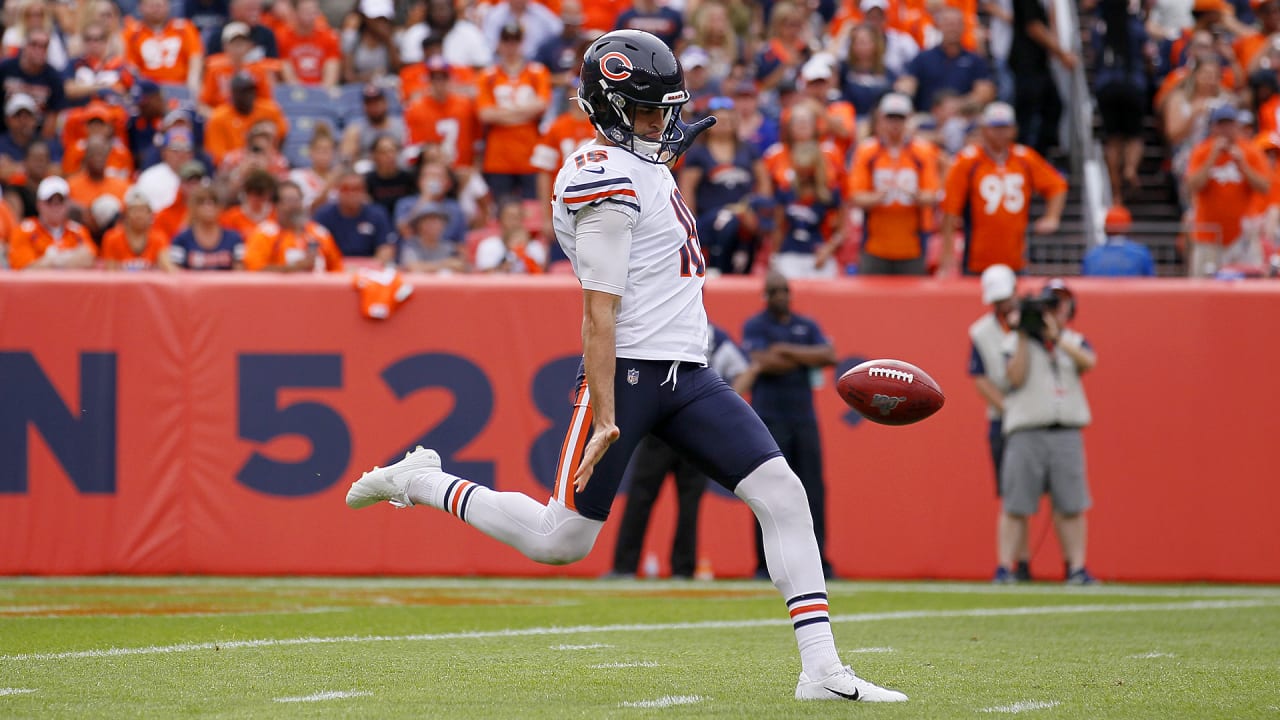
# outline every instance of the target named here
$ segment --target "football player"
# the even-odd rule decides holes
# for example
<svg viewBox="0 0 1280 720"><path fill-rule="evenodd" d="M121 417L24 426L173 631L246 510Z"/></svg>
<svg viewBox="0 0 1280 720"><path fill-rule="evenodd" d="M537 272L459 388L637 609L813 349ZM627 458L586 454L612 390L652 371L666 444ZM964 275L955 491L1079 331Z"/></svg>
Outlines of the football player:
<svg viewBox="0 0 1280 720"><path fill-rule="evenodd" d="M579 101L597 130L597 138L567 157L556 178L552 203L554 229L584 292L583 359L571 428L564 442L553 496L545 505L521 493L495 491L442 471L437 453L420 447L390 467L373 469L352 485L345 501L355 509L386 501L400 507L423 504L444 510L539 562L562 565L586 557L606 520L629 458L641 439L651 432L749 504L762 526L770 577L783 595L793 624L803 667L795 693L797 699L904 701L907 696L861 679L839 660L830 626L826 588L805 491L757 414L706 364L708 321L701 298L706 266L693 219L668 168L715 119L710 117L687 126L678 118L689 97L675 54L656 37L643 31L621 30L604 34L588 47L580 73Z"/></svg>

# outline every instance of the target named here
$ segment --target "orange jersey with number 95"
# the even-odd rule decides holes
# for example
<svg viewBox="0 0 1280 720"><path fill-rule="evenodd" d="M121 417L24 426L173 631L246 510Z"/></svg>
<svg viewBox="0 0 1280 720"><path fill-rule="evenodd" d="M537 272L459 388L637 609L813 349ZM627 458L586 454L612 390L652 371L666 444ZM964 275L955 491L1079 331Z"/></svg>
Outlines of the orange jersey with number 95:
<svg viewBox="0 0 1280 720"><path fill-rule="evenodd" d="M947 174L944 197L940 205L943 212L963 218L966 238L964 271L976 274L993 264L1002 263L1018 271L1025 266L1025 237L1029 220L1029 206L1032 193L1051 198L1067 190L1067 183L1051 165L1033 149L1022 145L1012 145L1004 162L997 162L980 145L970 145L961 152Z"/></svg>

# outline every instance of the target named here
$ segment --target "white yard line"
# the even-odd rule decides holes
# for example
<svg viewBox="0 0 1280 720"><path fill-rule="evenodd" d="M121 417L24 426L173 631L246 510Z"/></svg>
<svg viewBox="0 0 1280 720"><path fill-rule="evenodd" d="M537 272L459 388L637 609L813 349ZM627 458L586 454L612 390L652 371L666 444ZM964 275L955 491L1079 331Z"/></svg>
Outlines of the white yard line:
<svg viewBox="0 0 1280 720"><path fill-rule="evenodd" d="M339 607L302 607L287 609L228 611L223 612L209 611L170 613L164 612L162 608L148 611L95 613L89 612L69 612L80 606L70 605L66 606L34 606L25 609L21 606L0 608L0 620L47 619L51 618L64 619L90 618L94 619L111 618L182 618L227 617L342 613L354 610L355 606Z"/></svg>
<svg viewBox="0 0 1280 720"><path fill-rule="evenodd" d="M587 650L612 648L612 645L599 643L594 643L590 644L583 644L579 645L565 644L551 646L550 649L564 651L570 651Z"/></svg>
<svg viewBox="0 0 1280 720"><path fill-rule="evenodd" d="M274 702L283 703L315 702L356 697L372 696L372 692L360 691L327 691L305 696L293 697L276 698Z"/></svg>
<svg viewBox="0 0 1280 720"><path fill-rule="evenodd" d="M679 705L686 705L699 703L703 699L699 696L666 696L653 700L623 702L619 704L621 707L636 708L664 708Z"/></svg>
<svg viewBox="0 0 1280 720"><path fill-rule="evenodd" d="M1028 711L1048 709L1058 706L1061 703L1057 701L1019 701L1010 705L993 707L980 709L979 712L990 713L1008 713L1015 714Z"/></svg>
<svg viewBox="0 0 1280 720"><path fill-rule="evenodd" d="M893 648L887 647L868 647L864 648L847 649L839 651L843 654L859 654L888 653L896 652Z"/></svg>
<svg viewBox="0 0 1280 720"><path fill-rule="evenodd" d="M1129 659L1144 659L1167 658L1172 658L1176 656L1174 654L1162 652L1153 651L1147 653L1137 654L1128 656Z"/></svg>
<svg viewBox="0 0 1280 720"><path fill-rule="evenodd" d="M635 662L618 662L597 664L590 666L593 669L619 669L643 667L659 667L659 663L652 661L639 661Z"/></svg>
<svg viewBox="0 0 1280 720"><path fill-rule="evenodd" d="M37 692L33 689L13 688L0 688L0 696L21 695Z"/></svg>
<svg viewBox="0 0 1280 720"><path fill-rule="evenodd" d="M518 637L555 636L625 632L659 632L681 630L737 629L792 625L789 618L727 621L710 621L658 624L628 624L518 628L496 630L387 636L381 635L363 635L219 641L155 646L94 649L59 652L0 655L0 662L37 661L165 654L213 650L386 642L423 642ZM1152 612L1172 612L1273 607L1276 603L1262 600L1212 601L1195 601L1134 604L1105 604L982 608L962 610L922 610L853 614L831 616L831 621L851 623L915 619L932 619L974 617L1005 617L1097 613Z"/></svg>

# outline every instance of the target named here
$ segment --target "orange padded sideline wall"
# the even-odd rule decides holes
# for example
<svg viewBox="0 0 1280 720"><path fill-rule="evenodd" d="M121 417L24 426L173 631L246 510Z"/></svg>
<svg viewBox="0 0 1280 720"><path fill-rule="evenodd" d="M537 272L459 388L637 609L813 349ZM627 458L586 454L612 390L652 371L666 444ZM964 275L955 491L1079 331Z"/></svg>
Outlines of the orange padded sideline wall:
<svg viewBox="0 0 1280 720"><path fill-rule="evenodd" d="M490 486L546 497L568 412L580 344L580 294L572 279L415 278L418 293L388 322L362 320L348 279L238 275L219 277L9 273L0 278L0 573L214 573L597 574L608 568L616 530L611 522L589 558L568 568L541 567L434 510L346 509L344 491L361 470L390 461L417 442L442 449L447 468ZM1081 307L1076 323L1099 351L1100 365L1085 381L1096 419L1085 438L1095 507L1090 514L1090 565L1107 579L1280 581L1280 487L1274 452L1280 391L1279 285L1076 280ZM975 281L860 280L795 284L794 310L815 317L834 340L843 367L875 356L907 359L930 371L949 396L943 412L916 427L889 428L856 421L832 391L832 373L817 398L827 463L829 554L842 576L985 578L992 568L996 511L981 403L967 375L967 326L983 311ZM704 499L701 550L721 576L747 575L754 569L749 512L736 499L717 491ZM711 318L734 335L763 302L756 279L718 279L707 284ZM1062 572L1056 545L1042 517L1033 525L1034 571L1049 578ZM663 495L649 546L664 557L670 544L670 501Z"/></svg>

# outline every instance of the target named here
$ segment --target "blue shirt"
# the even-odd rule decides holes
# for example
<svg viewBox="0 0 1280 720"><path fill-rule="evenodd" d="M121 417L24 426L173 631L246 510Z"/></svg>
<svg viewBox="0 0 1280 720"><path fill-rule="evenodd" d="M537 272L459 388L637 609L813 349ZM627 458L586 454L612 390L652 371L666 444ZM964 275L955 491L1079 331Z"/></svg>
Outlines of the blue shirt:
<svg viewBox="0 0 1280 720"><path fill-rule="evenodd" d="M683 32L684 23L682 15L674 9L662 6L654 13L643 13L631 8L621 13L618 17L614 29L630 29L646 31L657 36L669 47L675 48Z"/></svg>
<svg viewBox="0 0 1280 720"><path fill-rule="evenodd" d="M876 109L881 98L891 90L897 74L887 70L883 74L878 74L856 72L850 69L844 73L842 86L844 99L854 106L858 117L870 117Z"/></svg>
<svg viewBox="0 0 1280 720"><path fill-rule="evenodd" d="M1118 277L1131 276L1155 276L1154 262L1149 250L1146 246L1132 241L1123 236L1110 236L1104 244L1095 247L1086 254L1082 263L1082 275Z"/></svg>
<svg viewBox="0 0 1280 720"><path fill-rule="evenodd" d="M916 112L927 112L931 109L936 93L943 89L951 89L961 95L969 93L978 80L991 80L992 74L988 63L981 57L964 49L955 57L948 57L940 45L918 54L908 66L907 73L918 81L914 104Z"/></svg>
<svg viewBox="0 0 1280 720"><path fill-rule="evenodd" d="M239 232L228 229L222 229L218 245L213 249L206 249L198 244L191 229L187 228L173 238L169 250L170 256L176 266L184 269L201 271L234 270L234 261L243 260L244 250L244 242Z"/></svg>
<svg viewBox="0 0 1280 720"><path fill-rule="evenodd" d="M755 148L748 144L740 144L732 161L728 163L718 163L704 143L696 143L684 157L684 167L701 169L702 176L696 190L695 200L700 218L712 218L721 208L741 201L755 190L754 164L760 157Z"/></svg>
<svg viewBox="0 0 1280 720"><path fill-rule="evenodd" d="M380 206L372 203L363 205L358 214L352 217L347 217L340 212L336 202L329 202L317 210L313 219L329 231L344 256L349 257L372 257L381 245L396 243L396 236L385 210Z"/></svg>
<svg viewBox="0 0 1280 720"><path fill-rule="evenodd" d="M833 203L824 203L815 199L807 201L797 198L792 190L781 190L776 193L775 198L784 208L784 217L783 235L777 252L813 254L819 246L826 241L823 235L825 220L838 207L839 197L833 197Z"/></svg>
<svg viewBox="0 0 1280 720"><path fill-rule="evenodd" d="M761 418L767 421L816 422L809 367L801 367L783 374L759 374L753 386L751 404ZM766 311L746 320L743 332L743 349L749 354L765 350L776 343L785 343L818 347L830 344L816 322L808 318L793 314L781 323Z"/></svg>

